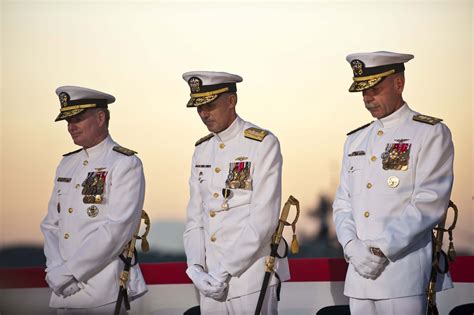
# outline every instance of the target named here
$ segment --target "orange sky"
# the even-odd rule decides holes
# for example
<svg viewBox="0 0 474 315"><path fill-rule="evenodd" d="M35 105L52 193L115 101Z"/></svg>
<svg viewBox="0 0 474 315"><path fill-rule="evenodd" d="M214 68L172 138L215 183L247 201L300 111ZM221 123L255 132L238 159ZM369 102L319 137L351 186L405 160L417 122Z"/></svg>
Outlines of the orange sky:
<svg viewBox="0 0 474 315"><path fill-rule="evenodd" d="M406 86L404 96L412 108L425 114L441 117L451 129L456 148L454 199L462 212L456 236L462 236L457 245L474 253L471 242L473 218L472 151L474 143L472 128L473 114L473 27L474 5L471 1L376 2L316 2L226 1L218 2L123 2L66 1L62 2L2 1L1 6L1 173L0 246L29 242L42 243L39 223L44 215L53 183L54 171L62 154L75 149L63 123L53 123L60 107L54 89L61 85L80 85L105 91L116 96L117 102L111 105L111 133L116 141L137 151L145 166L147 189L145 207L154 220L184 220L188 191L187 182L194 141L208 133L194 110L184 108L190 91L180 75L189 70L220 70L241 74L245 80L238 86L239 95L238 111L243 118L274 132L280 138L284 160L284 199L291 193L300 199L303 211L314 205L320 192L334 192L337 183L343 143L347 132L372 120L362 105L361 95L348 93L352 72L344 57L354 51L390 50L414 54L415 58L406 65Z"/></svg>

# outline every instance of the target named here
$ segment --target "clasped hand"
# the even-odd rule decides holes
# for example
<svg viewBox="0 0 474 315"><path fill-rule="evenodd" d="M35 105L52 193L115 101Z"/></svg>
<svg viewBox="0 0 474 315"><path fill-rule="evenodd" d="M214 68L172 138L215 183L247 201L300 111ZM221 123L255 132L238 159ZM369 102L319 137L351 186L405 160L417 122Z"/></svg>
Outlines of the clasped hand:
<svg viewBox="0 0 474 315"><path fill-rule="evenodd" d="M71 275L69 271L64 265L60 265L49 269L47 272L45 280L56 295L67 297L76 293L82 289L78 281Z"/></svg>
<svg viewBox="0 0 474 315"><path fill-rule="evenodd" d="M347 244L344 249L344 252L347 258L357 272L363 277L369 279L376 279L382 272L384 270L387 259L386 257L380 257L375 255L370 251L369 246L362 241L358 239L354 239Z"/></svg>
<svg viewBox="0 0 474 315"><path fill-rule="evenodd" d="M211 298L215 300L220 300L224 297L227 286L227 282L224 281L222 282L216 279L210 274L204 271L202 267L198 265L194 265L187 268L186 272L189 277L193 282L200 292L205 296Z"/></svg>

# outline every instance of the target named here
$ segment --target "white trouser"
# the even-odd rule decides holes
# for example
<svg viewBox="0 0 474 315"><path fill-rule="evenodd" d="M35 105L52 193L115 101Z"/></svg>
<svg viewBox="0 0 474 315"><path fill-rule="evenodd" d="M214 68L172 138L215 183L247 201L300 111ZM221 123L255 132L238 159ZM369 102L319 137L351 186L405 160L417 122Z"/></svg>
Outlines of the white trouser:
<svg viewBox="0 0 474 315"><path fill-rule="evenodd" d="M78 309L71 308L67 308L69 309L63 308L57 309L57 314L60 315L67 315L71 314L75 315L84 314L84 315L89 314L106 315L104 314L110 315L114 314L115 306L115 302L113 303L107 304L99 307L93 308L76 308ZM128 314L123 303L122 302L121 312L120 310L120 315L124 315ZM133 305L131 302L131 308L133 311Z"/></svg>
<svg viewBox="0 0 474 315"><path fill-rule="evenodd" d="M260 292L256 292L251 294L221 302L206 297L201 294L200 307L202 315L254 315ZM276 293L276 285L268 287L262 306L261 315L278 315L278 303Z"/></svg>
<svg viewBox="0 0 474 315"><path fill-rule="evenodd" d="M377 300L367 299L360 299L350 298L350 309L351 315L397 315L402 314L409 315L424 315L426 307L426 295L416 295L418 296L413 296L398 298Z"/></svg>

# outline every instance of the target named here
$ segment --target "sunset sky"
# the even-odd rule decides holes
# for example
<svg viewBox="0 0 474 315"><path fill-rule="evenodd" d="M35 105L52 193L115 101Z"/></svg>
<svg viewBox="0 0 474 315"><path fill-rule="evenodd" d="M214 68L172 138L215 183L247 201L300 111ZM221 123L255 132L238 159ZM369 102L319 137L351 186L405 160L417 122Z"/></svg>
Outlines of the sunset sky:
<svg viewBox="0 0 474 315"><path fill-rule="evenodd" d="M113 94L118 99L111 107L111 135L117 142L138 152L144 164L147 185L145 206L153 221L183 221L188 197L188 176L195 141L208 133L194 109L185 108L190 90L180 74L192 70L211 70L237 73L245 79L238 86L238 112L241 117L275 133L280 139L284 159L283 176L283 200L291 193L300 200L303 211L313 207L320 193L333 195L338 183L345 133L373 120L363 106L361 93L348 93L353 73L344 57L351 52L386 50L415 54L415 58L406 64L406 82L404 97L411 108L425 114L442 118L451 129L455 146L455 180L452 198L462 212L455 235L457 247L474 255L473 176L473 83L474 1L216 1L25 1L1 1L1 170L0 247L29 243L42 244L39 224L44 215L53 184L55 169L63 154L76 149L67 132L65 122L53 122L59 111L59 101L54 91L60 85L79 85ZM302 218L301 230L312 229Z"/></svg>

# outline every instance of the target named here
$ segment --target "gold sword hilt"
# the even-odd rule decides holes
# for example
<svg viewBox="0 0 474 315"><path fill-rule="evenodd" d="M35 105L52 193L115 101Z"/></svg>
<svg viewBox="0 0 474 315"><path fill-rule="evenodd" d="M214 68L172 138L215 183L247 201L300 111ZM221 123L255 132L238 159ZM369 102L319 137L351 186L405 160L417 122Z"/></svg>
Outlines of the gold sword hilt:
<svg viewBox="0 0 474 315"><path fill-rule="evenodd" d="M294 197L291 194L288 199L285 203L280 216L278 226L275 232L272 237L272 245L277 247L280 243L283 236L283 231L285 226L292 226L293 234L293 238L291 248L292 253L297 253L299 249L296 237L296 224L299 218L300 212L299 201ZM267 258L265 265L265 272L273 272L274 268L275 260L275 256L270 255ZM291 206L296 206L296 213L295 217L291 223L287 221L290 212Z"/></svg>
<svg viewBox="0 0 474 315"><path fill-rule="evenodd" d="M132 237L127 246L126 251L126 258L132 260L135 250L136 242L138 238L142 241L141 246L142 251L145 252L149 251L149 244L147 238L148 233L149 235L150 228L151 222L150 224L150 219L148 215L145 210L142 210L140 220L136 229ZM129 271L126 266L125 266L119 277L120 282L120 286L125 288L128 281ZM145 226L145 231L143 235L139 236L139 233L142 219L144 220Z"/></svg>

